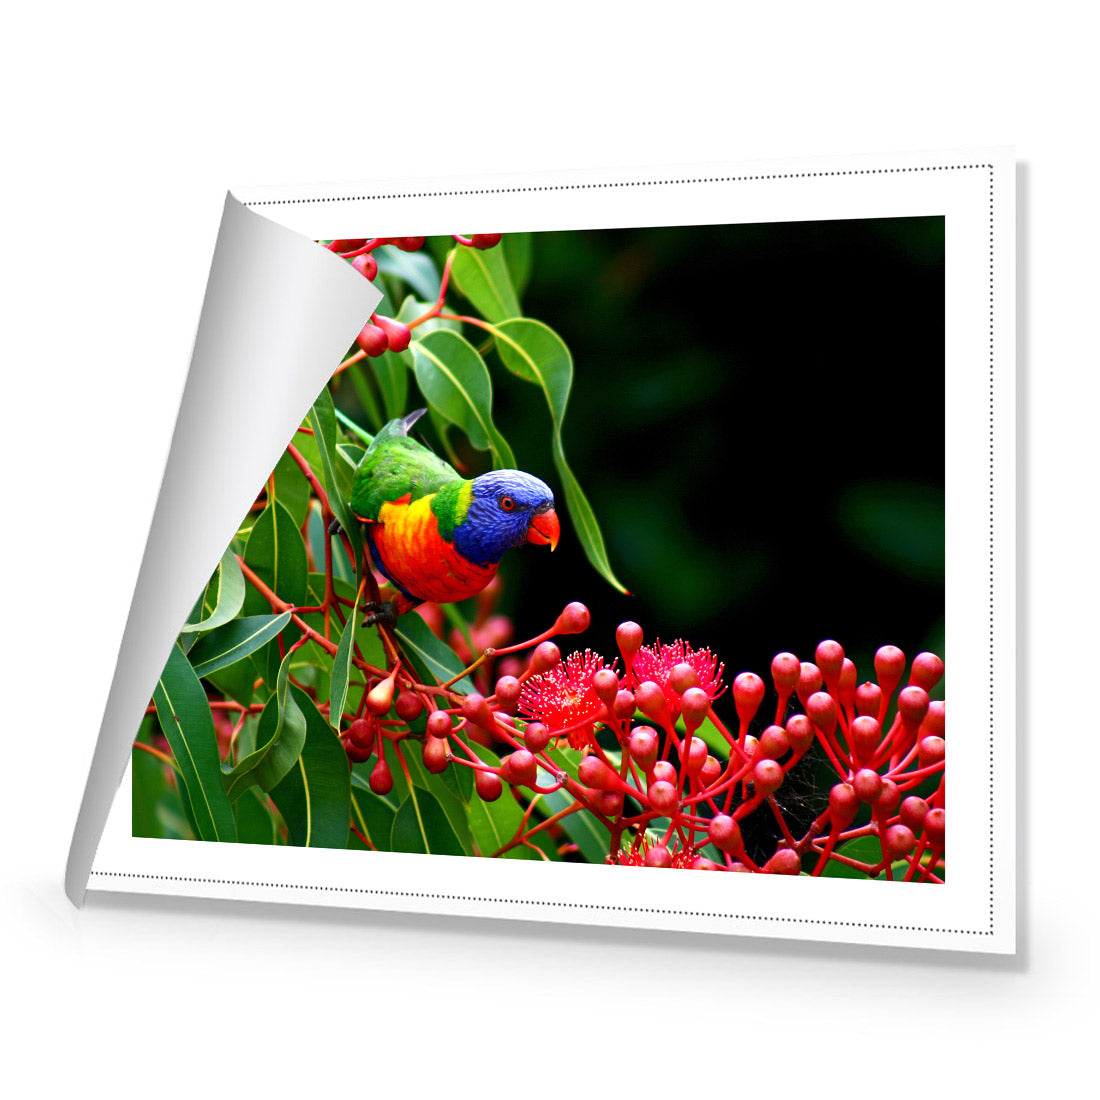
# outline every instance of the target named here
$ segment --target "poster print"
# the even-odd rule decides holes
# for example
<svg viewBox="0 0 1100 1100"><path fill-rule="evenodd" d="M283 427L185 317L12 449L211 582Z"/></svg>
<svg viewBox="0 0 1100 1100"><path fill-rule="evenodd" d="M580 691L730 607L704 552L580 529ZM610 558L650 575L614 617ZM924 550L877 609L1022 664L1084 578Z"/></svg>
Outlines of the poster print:
<svg viewBox="0 0 1100 1100"><path fill-rule="evenodd" d="M400 908L1011 950L1011 849L995 846L985 770L996 743L1011 744L1011 716L990 716L993 645L974 644L992 618L993 564L973 552L994 528L992 438L1007 393L991 335L1007 323L982 298L993 271L992 165L975 162L920 170L897 168L447 191L394 189L343 199L270 199L335 205L277 211L346 274L383 295L270 465L201 592L146 705L133 755L126 872L108 870L110 844L92 875L109 888L183 890ZM946 661L963 736L953 740L952 830L946 829ZM760 184L736 219L721 184ZM671 202L682 183L701 187L689 211ZM529 190L554 192L524 224ZM377 224L395 227L382 237L337 235ZM798 201L766 181L799 180ZM840 185L825 199L811 180L834 177ZM624 186L618 197L572 191ZM990 607L982 607L981 576L988 569ZM965 430L987 411L988 433Z"/></svg>

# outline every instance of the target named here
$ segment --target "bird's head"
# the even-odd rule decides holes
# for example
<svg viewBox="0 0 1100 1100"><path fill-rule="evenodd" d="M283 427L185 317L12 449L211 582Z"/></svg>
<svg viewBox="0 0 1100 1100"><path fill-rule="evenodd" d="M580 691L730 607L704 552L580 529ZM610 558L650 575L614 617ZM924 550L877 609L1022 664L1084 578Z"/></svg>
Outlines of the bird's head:
<svg viewBox="0 0 1100 1100"><path fill-rule="evenodd" d="M480 476L472 480L470 502L465 517L455 528L455 547L469 560L481 563L498 562L506 551L527 542L556 548L560 534L560 524L554 508L554 498L551 489L541 480L521 471L502 468Z"/></svg>

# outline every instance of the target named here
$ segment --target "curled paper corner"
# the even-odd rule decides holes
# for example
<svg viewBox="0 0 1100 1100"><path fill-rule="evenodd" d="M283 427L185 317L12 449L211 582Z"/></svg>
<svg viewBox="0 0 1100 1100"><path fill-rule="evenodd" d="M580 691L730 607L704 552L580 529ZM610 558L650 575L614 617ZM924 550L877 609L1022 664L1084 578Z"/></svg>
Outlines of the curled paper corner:
<svg viewBox="0 0 1100 1100"><path fill-rule="evenodd" d="M299 423L381 298L380 292L344 261L306 237L256 213L227 193L189 368L164 473L68 855L64 892L76 907L82 906L94 857L116 792L124 775L134 739L175 637L263 482L273 468ZM248 404L250 425L263 425L263 434L243 437L238 410Z"/></svg>

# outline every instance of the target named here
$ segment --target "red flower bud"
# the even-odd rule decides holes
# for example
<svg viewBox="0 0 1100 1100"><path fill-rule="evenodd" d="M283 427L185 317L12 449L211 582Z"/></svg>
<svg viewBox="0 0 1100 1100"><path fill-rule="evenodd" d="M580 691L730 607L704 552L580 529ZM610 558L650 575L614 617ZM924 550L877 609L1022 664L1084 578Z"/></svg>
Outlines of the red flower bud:
<svg viewBox="0 0 1100 1100"><path fill-rule="evenodd" d="M386 333L378 326L368 322L356 337L356 344L370 357L377 357L383 354L388 348L388 341Z"/></svg>
<svg viewBox="0 0 1100 1100"><path fill-rule="evenodd" d="M467 720L487 731L492 731L496 728L493 713L485 697L475 692L464 697L461 703L461 708L463 715Z"/></svg>
<svg viewBox="0 0 1100 1100"><path fill-rule="evenodd" d="M820 671L815 664L808 662L802 662L800 666L800 674L797 689L797 697L805 707L808 698L821 688L823 681Z"/></svg>
<svg viewBox="0 0 1100 1100"><path fill-rule="evenodd" d="M922 652L915 657L912 663L910 675L910 683L918 686L929 692L940 682L944 673L944 663L936 654L929 652Z"/></svg>
<svg viewBox="0 0 1100 1100"><path fill-rule="evenodd" d="M470 245L475 248L482 250L489 249L498 244L502 238L502 233L492 233L488 234L473 234L470 238Z"/></svg>
<svg viewBox="0 0 1100 1100"><path fill-rule="evenodd" d="M831 788L829 795L829 803L832 820L835 826L841 829L846 828L855 818L860 806L860 800L853 787L848 783L838 783Z"/></svg>
<svg viewBox="0 0 1100 1100"><path fill-rule="evenodd" d="M450 761L449 744L444 740L429 736L425 738L422 750L422 758L426 769L433 774L439 774L445 771Z"/></svg>
<svg viewBox="0 0 1100 1100"><path fill-rule="evenodd" d="M743 672L734 679L733 690L736 711L743 726L748 724L755 715L764 697L765 687L763 680L755 673Z"/></svg>
<svg viewBox="0 0 1100 1100"><path fill-rule="evenodd" d="M648 717L659 720L669 718L669 713L667 703L662 689L655 683L651 681L646 681L638 686L634 694L637 707Z"/></svg>
<svg viewBox="0 0 1100 1100"><path fill-rule="evenodd" d="M514 714L517 707L522 687L518 679L513 676L502 676L497 681L494 688L494 692L499 709L509 714Z"/></svg>
<svg viewBox="0 0 1100 1100"><path fill-rule="evenodd" d="M401 352L407 349L411 340L411 330L403 323L381 315L374 314L371 321L386 334L388 349L394 352Z"/></svg>
<svg viewBox="0 0 1100 1100"><path fill-rule="evenodd" d="M663 781L677 786L679 779L678 771L676 767L668 761L664 760L658 760L654 764L651 770L651 782Z"/></svg>
<svg viewBox="0 0 1100 1100"><path fill-rule="evenodd" d="M422 248L426 240L426 236L407 236L395 238L393 242L399 249L409 252L417 251Z"/></svg>
<svg viewBox="0 0 1100 1100"><path fill-rule="evenodd" d="M880 745L882 738L882 729L877 719L868 715L862 715L852 720L849 737L852 748L857 761L865 764L870 762Z"/></svg>
<svg viewBox="0 0 1100 1100"><path fill-rule="evenodd" d="M834 680L839 676L844 658L844 649L838 642L831 640L821 641L815 652L815 661L826 681Z"/></svg>
<svg viewBox="0 0 1100 1100"><path fill-rule="evenodd" d="M771 672L775 688L780 697L788 697L798 684L801 671L801 665L796 656L788 652L781 652L774 657L771 663Z"/></svg>
<svg viewBox="0 0 1100 1100"><path fill-rule="evenodd" d="M590 626L591 618L589 610L582 602L571 602L563 610L554 624L554 632L564 634L576 634L584 632Z"/></svg>
<svg viewBox="0 0 1100 1100"><path fill-rule="evenodd" d="M921 736L933 736L944 737L945 731L945 702L934 700L929 703L928 710L920 725L919 732Z"/></svg>
<svg viewBox="0 0 1100 1100"><path fill-rule="evenodd" d="M438 738L442 738L448 736L452 731L452 723L451 716L443 710L435 710L429 716L427 720L427 733L432 736Z"/></svg>
<svg viewBox="0 0 1100 1100"><path fill-rule="evenodd" d="M357 718L348 726L347 735L360 749L367 750L368 754L373 746L375 735L374 725L369 720L362 718Z"/></svg>
<svg viewBox="0 0 1100 1100"><path fill-rule="evenodd" d="M378 716L384 715L389 712L393 704L394 698L396 669L384 679L380 681L369 691L366 701L366 708L372 714Z"/></svg>
<svg viewBox="0 0 1100 1100"><path fill-rule="evenodd" d="M710 698L703 689L696 687L690 687L682 695L680 701L680 709L688 731L692 732L700 726L710 710Z"/></svg>
<svg viewBox="0 0 1100 1100"><path fill-rule="evenodd" d="M561 655L559 647L551 641L545 641L538 645L535 649L530 660L529 667L534 674L541 674L549 671L560 663Z"/></svg>
<svg viewBox="0 0 1100 1100"><path fill-rule="evenodd" d="M759 739L758 752L759 757L777 760L786 754L790 747L790 741L784 728L776 725L771 725L764 730Z"/></svg>
<svg viewBox="0 0 1100 1100"><path fill-rule="evenodd" d="M377 795L387 795L393 788L393 779L390 769L385 759L381 755L371 772L368 782L371 790Z"/></svg>
<svg viewBox="0 0 1100 1100"><path fill-rule="evenodd" d="M811 720L815 727L824 734L829 735L836 729L838 720L836 703L832 696L825 692L816 692L805 701L807 715Z"/></svg>
<svg viewBox="0 0 1100 1100"><path fill-rule="evenodd" d="M935 850L942 851L945 843L945 811L939 808L928 810L923 823L924 837Z"/></svg>
<svg viewBox="0 0 1100 1100"><path fill-rule="evenodd" d="M596 695L608 708L612 709L619 691L619 677L612 669L603 668L596 672L593 677L592 685Z"/></svg>
<svg viewBox="0 0 1100 1100"><path fill-rule="evenodd" d="M708 828L708 835L711 842L720 850L732 855L740 855L744 852L742 836L738 823L729 815L721 814L712 818Z"/></svg>
<svg viewBox="0 0 1100 1100"><path fill-rule="evenodd" d="M922 827L926 816L929 810L928 803L922 798L918 796L909 796L901 804L899 810L899 817L901 822L915 832Z"/></svg>
<svg viewBox="0 0 1100 1100"><path fill-rule="evenodd" d="M698 775L708 757L707 744L700 738L692 736L688 742L685 761L687 774L692 777Z"/></svg>
<svg viewBox="0 0 1100 1100"><path fill-rule="evenodd" d="M753 782L756 793L763 796L770 795L782 784L784 777L783 769L776 761L769 759L764 759L756 763L753 769Z"/></svg>
<svg viewBox="0 0 1100 1100"><path fill-rule="evenodd" d="M913 831L908 827L902 824L898 824L888 828L882 838L882 844L885 854L892 859L898 859L902 858L913 850L916 840Z"/></svg>
<svg viewBox="0 0 1100 1100"><path fill-rule="evenodd" d="M670 868L672 865L672 857L667 847L661 845L657 845L650 848L645 855L644 865L648 867L663 868Z"/></svg>
<svg viewBox="0 0 1100 1100"><path fill-rule="evenodd" d="M897 707L903 723L907 729L913 730L917 729L927 713L929 702L928 694L923 688L911 684L899 693Z"/></svg>
<svg viewBox="0 0 1100 1100"><path fill-rule="evenodd" d="M419 696L412 692L403 691L398 694L394 705L394 709L397 716L407 723L415 721L423 711L423 704Z"/></svg>
<svg viewBox="0 0 1100 1100"><path fill-rule="evenodd" d="M523 740L526 747L531 753L541 753L547 746L551 738L551 732L547 726L539 722L530 722L526 725L523 735Z"/></svg>
<svg viewBox="0 0 1100 1100"><path fill-rule="evenodd" d="M659 746L657 732L650 726L638 726L631 731L628 742L628 750L631 756L642 770L648 772L653 766L657 758Z"/></svg>
<svg viewBox="0 0 1100 1100"><path fill-rule="evenodd" d="M795 714L789 718L785 727L790 745L795 752L801 753L806 751L813 742L815 735L813 724L807 716L802 714Z"/></svg>
<svg viewBox="0 0 1100 1100"><path fill-rule="evenodd" d="M690 688L698 687L698 676L693 666L686 662L680 662L671 669L667 682L674 692L681 695Z"/></svg>
<svg viewBox="0 0 1100 1100"><path fill-rule="evenodd" d="M374 256L370 252L352 259L352 266L369 280L373 280L377 274L378 268L377 262Z"/></svg>
<svg viewBox="0 0 1100 1100"><path fill-rule="evenodd" d="M578 779L583 785L600 790L608 790L617 786L618 778L614 771L598 757L593 755L589 755L582 758L578 766Z"/></svg>
<svg viewBox="0 0 1100 1100"><path fill-rule="evenodd" d="M918 761L921 768L945 760L945 741L941 738L932 736L922 738L918 745Z"/></svg>
<svg viewBox="0 0 1100 1100"><path fill-rule="evenodd" d="M858 715L877 717L882 698L882 689L876 684L868 680L857 688L855 698L855 708Z"/></svg>
<svg viewBox="0 0 1100 1100"><path fill-rule="evenodd" d="M765 873L795 876L801 872L801 859L794 850L787 848L778 850L764 865L762 869Z"/></svg>
<svg viewBox="0 0 1100 1100"><path fill-rule="evenodd" d="M852 780L852 786L861 801L867 803L874 802L882 791L882 778L879 773L869 768L863 768L856 773Z"/></svg>
<svg viewBox="0 0 1100 1100"><path fill-rule="evenodd" d="M531 752L524 749L520 749L505 757L502 763L502 774L504 779L514 784L531 786L537 781L537 763Z"/></svg>
<svg viewBox="0 0 1100 1100"><path fill-rule="evenodd" d="M483 801L490 802L494 801L502 795L503 785L500 777L494 772L490 771L476 770L474 778L475 789L478 795Z"/></svg>
<svg viewBox="0 0 1100 1100"><path fill-rule="evenodd" d="M647 791L647 798L651 807L660 814L664 816L671 816L677 809L679 805L679 792L673 784L665 781L659 781L648 786Z"/></svg>
<svg viewBox="0 0 1100 1100"><path fill-rule="evenodd" d="M708 755L705 760L699 774L700 785L704 790L710 787L719 779L722 774L723 769L721 764L715 757Z"/></svg>
<svg viewBox="0 0 1100 1100"><path fill-rule="evenodd" d="M628 719L632 717L637 709L634 694L627 690L619 690L616 695L612 705L612 709L615 716L620 719Z"/></svg>
<svg viewBox="0 0 1100 1100"><path fill-rule="evenodd" d="M889 699L900 682L904 670L906 658L902 650L892 645L888 645L879 648L876 652L874 660L875 671L884 698Z"/></svg>
<svg viewBox="0 0 1100 1100"><path fill-rule="evenodd" d="M628 670L631 666L635 655L643 643L643 632L641 627L633 621L628 621L619 625L616 631L616 641Z"/></svg>
<svg viewBox="0 0 1100 1100"><path fill-rule="evenodd" d="M890 815L898 804L901 792L896 783L890 779L883 779L880 792L873 804L878 813Z"/></svg>

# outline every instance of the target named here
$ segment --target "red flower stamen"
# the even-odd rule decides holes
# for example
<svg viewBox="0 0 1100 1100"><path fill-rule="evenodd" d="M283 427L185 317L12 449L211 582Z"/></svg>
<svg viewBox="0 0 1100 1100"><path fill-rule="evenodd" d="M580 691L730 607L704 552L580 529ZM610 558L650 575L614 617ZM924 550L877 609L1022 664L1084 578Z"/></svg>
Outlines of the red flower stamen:
<svg viewBox="0 0 1100 1100"><path fill-rule="evenodd" d="M540 721L553 733L567 730L569 745L575 749L581 749L594 743L596 723L606 709L597 694L593 681L598 672L609 667L601 656L586 650L571 655L548 671L532 676L525 682L519 702L520 713L530 719Z"/></svg>

